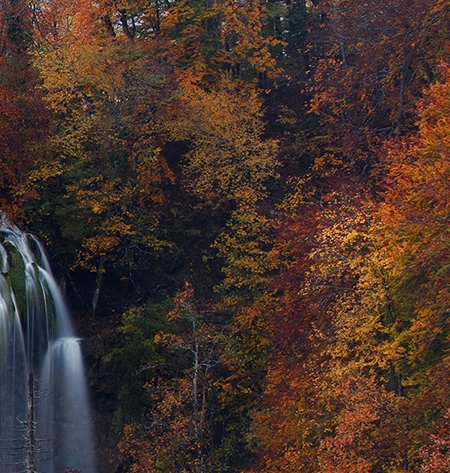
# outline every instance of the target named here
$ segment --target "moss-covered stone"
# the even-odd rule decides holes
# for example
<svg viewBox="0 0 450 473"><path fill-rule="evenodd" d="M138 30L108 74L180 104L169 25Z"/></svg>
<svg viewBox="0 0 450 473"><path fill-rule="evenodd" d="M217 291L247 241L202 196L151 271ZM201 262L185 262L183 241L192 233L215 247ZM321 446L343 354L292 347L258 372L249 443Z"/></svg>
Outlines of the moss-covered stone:
<svg viewBox="0 0 450 473"><path fill-rule="evenodd" d="M11 259L11 266L6 278L9 285L13 289L19 313L22 319L26 314L27 310L27 301L25 277L24 278L25 270L25 264L18 250L13 246L6 243L5 247Z"/></svg>

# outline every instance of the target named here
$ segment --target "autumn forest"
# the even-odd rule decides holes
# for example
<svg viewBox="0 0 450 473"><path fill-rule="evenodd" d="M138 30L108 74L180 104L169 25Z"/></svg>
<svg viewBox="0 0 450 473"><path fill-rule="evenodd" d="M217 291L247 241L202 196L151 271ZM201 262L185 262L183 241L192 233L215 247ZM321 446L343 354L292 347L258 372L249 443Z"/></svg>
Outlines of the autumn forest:
<svg viewBox="0 0 450 473"><path fill-rule="evenodd" d="M446 473L450 472L450 61L450 2L442 0L0 0L0 205L5 218L44 241L83 340L96 427L99 473Z"/></svg>

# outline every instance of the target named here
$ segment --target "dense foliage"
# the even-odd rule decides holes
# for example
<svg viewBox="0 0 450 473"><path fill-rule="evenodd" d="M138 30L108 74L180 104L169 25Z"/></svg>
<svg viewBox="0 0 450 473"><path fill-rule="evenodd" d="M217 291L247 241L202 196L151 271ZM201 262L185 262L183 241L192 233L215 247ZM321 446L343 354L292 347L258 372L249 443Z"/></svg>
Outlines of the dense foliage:
<svg viewBox="0 0 450 473"><path fill-rule="evenodd" d="M98 435L111 450L111 463L102 457L101 472L168 472L441 473L450 469L450 389L446 381L450 374L450 65L445 61L450 51L450 9L447 0L294 0L99 0L3 0L0 12L0 201L5 217L45 239L82 331L90 340L88 357L99 412L109 410L110 433ZM115 381L107 386L98 379L107 370Z"/></svg>

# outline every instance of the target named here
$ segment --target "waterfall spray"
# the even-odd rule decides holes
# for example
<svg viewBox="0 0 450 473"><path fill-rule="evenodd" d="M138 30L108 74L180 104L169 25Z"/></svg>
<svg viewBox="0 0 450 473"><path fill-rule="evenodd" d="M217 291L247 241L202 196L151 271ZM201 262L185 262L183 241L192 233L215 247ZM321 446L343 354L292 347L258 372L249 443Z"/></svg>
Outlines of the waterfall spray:
<svg viewBox="0 0 450 473"><path fill-rule="evenodd" d="M91 422L80 344L74 333L66 306L53 276L42 246L34 237L23 233L16 227L3 223L0 227L0 466L1 473L60 473L69 467L84 473L96 473Z"/></svg>

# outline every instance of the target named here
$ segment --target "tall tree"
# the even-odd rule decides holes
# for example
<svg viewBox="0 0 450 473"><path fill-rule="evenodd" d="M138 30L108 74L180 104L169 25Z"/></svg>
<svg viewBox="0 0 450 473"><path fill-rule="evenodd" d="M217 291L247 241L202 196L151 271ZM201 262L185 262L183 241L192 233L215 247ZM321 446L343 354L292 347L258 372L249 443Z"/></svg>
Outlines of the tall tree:
<svg viewBox="0 0 450 473"><path fill-rule="evenodd" d="M229 469L233 461L232 455L224 450L227 434L220 427L221 412L217 402L217 376L221 369L219 356L228 317L199 306L194 297L193 287L187 283L184 290L179 292L174 300L175 308L166 315L172 326L157 334L154 340L165 355L165 376L160 376L147 384L146 389L152 405L144 417L144 424L130 426L121 445L121 457L124 465L129 465L126 471L166 472L173 471L196 472L196 473Z"/></svg>
<svg viewBox="0 0 450 473"><path fill-rule="evenodd" d="M0 203L3 211L11 217L24 216L25 203L37 195L29 180L30 174L51 156L52 152L48 139L50 132L50 116L44 104L41 91L39 90L37 73L32 66L33 34L32 11L28 2L16 1L4 1L1 6L0 19L0 116L0 144L1 148L0 171L2 175L2 181L0 185Z"/></svg>

